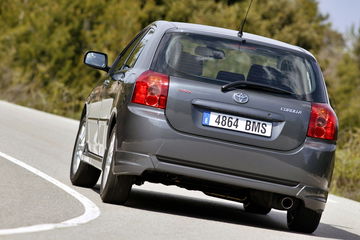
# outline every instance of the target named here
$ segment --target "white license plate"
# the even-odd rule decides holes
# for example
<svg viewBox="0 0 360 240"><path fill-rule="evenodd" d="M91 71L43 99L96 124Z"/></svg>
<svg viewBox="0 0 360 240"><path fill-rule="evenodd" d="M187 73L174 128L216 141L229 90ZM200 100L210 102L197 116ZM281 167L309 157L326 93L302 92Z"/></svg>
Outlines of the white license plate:
<svg viewBox="0 0 360 240"><path fill-rule="evenodd" d="M202 125L208 126L226 129L242 132L258 135L269 137L271 136L272 128L272 123L268 122L251 119L225 114L213 112L203 112Z"/></svg>

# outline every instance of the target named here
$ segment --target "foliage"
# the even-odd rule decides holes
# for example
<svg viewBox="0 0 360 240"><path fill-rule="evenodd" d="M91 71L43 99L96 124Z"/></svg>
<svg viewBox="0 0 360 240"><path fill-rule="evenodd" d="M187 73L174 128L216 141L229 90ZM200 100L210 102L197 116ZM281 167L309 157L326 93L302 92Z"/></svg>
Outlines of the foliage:
<svg viewBox="0 0 360 240"><path fill-rule="evenodd" d="M336 161L333 179L332 186L332 191L336 194L342 195L351 198L355 200L360 201L360 164L360 152L358 148L360 144L360 129L357 128L342 148L337 151L336 155Z"/></svg>
<svg viewBox="0 0 360 240"><path fill-rule="evenodd" d="M359 33L355 34L355 40L351 49L343 54L344 55L340 58L336 67L336 72L335 76L332 80L332 85L330 89L330 95L333 100L333 104L337 112L340 119L340 129L342 130L341 139L342 140L341 144L346 142L346 140L354 129L360 127L360 94L359 96L360 88L360 28Z"/></svg>
<svg viewBox="0 0 360 240"><path fill-rule="evenodd" d="M355 39L353 46L340 57L334 57L338 59L337 64L333 65L334 69L331 77L328 78L330 83L329 91L332 102L338 116L340 124L340 128L337 153L332 187L332 192L360 201L360 151L359 147L360 143L360 83L360 28L358 33L354 33Z"/></svg>
<svg viewBox="0 0 360 240"><path fill-rule="evenodd" d="M92 87L103 75L99 72L88 68L81 63L84 51L92 49L108 53L110 60L114 60L116 56L141 29L153 21L160 19L204 24L234 29L238 28L249 4L249 0L60 0L56 1L40 0L0 0L0 85L1 89L0 98L27 106L70 117L78 118L83 106L83 102ZM340 120L339 148L333 186L334 192L345 194L359 190L359 161L360 152L355 146L360 140L360 122L360 94L358 94L360 85L360 36L356 34L356 39L350 51L345 51L343 39L340 34L332 30L330 24L326 23L327 17L319 14L316 0L255 0L249 15L244 31L273 38L303 47L316 55L322 67L331 99ZM357 198L357 194L348 196Z"/></svg>
<svg viewBox="0 0 360 240"><path fill-rule="evenodd" d="M129 1L121 0L62 0L51 2L44 0L31 1L27 0L1 0L0 5L0 70L4 73L0 76L1 98L21 104L62 115L73 117L77 117L82 109L83 100L99 77L99 72L90 70L82 64L82 56L87 49L94 49L109 53L109 59L113 59L137 32L154 20L160 19L199 23L237 29L248 5L248 1L178 0L167 1L163 0L154 1L136 0ZM255 2L248 20L245 30L254 33L272 37L302 46L316 53L320 49L322 42L322 33L329 30L328 26L323 23L324 17L318 14L316 2L309 0L290 0L268 1L260 0Z"/></svg>

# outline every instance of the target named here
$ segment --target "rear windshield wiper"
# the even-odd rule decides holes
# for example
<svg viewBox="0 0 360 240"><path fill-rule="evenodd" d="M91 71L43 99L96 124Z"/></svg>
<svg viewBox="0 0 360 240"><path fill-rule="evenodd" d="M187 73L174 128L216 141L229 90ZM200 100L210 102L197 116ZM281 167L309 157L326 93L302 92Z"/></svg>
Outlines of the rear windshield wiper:
<svg viewBox="0 0 360 240"><path fill-rule="evenodd" d="M283 94L294 95L294 93L280 88L268 85L257 83L245 81L236 81L224 85L221 87L221 91L224 92L225 92L240 88L240 89L244 88L259 89L272 92L279 93Z"/></svg>

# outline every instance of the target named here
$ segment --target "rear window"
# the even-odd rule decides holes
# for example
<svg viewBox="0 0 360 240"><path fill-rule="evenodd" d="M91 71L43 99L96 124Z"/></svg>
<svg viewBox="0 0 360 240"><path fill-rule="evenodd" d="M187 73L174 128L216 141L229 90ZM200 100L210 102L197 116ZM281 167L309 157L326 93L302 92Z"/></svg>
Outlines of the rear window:
<svg viewBox="0 0 360 240"><path fill-rule="evenodd" d="M163 39L161 45L158 50L153 67L155 71L167 74L173 76L179 76L221 85L236 81L247 81L271 86L292 92L296 98L308 101L326 102L327 100L323 82L316 63L312 58L298 52L260 45L249 42L243 43L239 41L197 34L187 33L167 33Z"/></svg>

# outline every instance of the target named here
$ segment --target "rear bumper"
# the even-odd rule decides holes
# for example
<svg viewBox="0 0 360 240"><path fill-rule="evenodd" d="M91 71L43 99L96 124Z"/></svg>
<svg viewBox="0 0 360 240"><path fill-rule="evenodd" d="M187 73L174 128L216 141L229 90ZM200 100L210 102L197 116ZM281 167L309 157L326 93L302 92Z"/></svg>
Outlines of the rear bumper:
<svg viewBox="0 0 360 240"><path fill-rule="evenodd" d="M305 143L296 149L285 152L258 148L210 139L181 133L171 128L167 122L163 112L155 109L129 104L126 118L120 120L123 124L118 126L119 137L114 164L114 174L140 175L145 171L153 171L166 172L243 188L247 188L276 193L295 197L304 201L306 207L321 212L325 206L334 163L334 156L336 145L311 139L306 139Z"/></svg>

